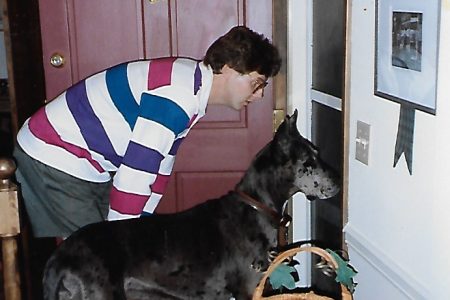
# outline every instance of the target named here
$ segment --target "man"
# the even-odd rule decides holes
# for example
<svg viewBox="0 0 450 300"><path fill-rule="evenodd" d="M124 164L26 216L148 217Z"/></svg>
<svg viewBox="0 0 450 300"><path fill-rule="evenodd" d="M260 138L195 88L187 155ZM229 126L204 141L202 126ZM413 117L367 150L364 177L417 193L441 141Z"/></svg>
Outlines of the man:
<svg viewBox="0 0 450 300"><path fill-rule="evenodd" d="M17 178L21 185L26 208L36 237L55 236L67 236L80 227L93 222L137 217L153 212L162 196L171 173L178 147L189 131L205 113L208 104L219 104L238 110L261 97L268 78L278 74L281 63L278 51L265 37L243 26L237 26L214 42L208 49L203 61L173 57L124 63L93 75L75 84L28 119L18 133L18 145L13 153L18 163Z"/></svg>

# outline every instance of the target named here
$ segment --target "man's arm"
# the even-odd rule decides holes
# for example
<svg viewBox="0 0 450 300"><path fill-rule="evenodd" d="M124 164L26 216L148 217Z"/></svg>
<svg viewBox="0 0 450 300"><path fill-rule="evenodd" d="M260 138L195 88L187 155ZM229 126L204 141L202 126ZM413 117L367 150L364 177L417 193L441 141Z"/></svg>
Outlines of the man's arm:
<svg viewBox="0 0 450 300"><path fill-rule="evenodd" d="M133 130L132 137L128 146L122 162L114 178L110 198L110 208L108 219L112 220L139 217L147 203L147 209L156 207L157 203L148 203L149 199L159 202L160 197L152 196L154 192L163 192L172 169L173 161L171 150L177 147L176 139L188 126L190 117L181 105L169 99L148 93L144 93L141 98L140 113Z"/></svg>

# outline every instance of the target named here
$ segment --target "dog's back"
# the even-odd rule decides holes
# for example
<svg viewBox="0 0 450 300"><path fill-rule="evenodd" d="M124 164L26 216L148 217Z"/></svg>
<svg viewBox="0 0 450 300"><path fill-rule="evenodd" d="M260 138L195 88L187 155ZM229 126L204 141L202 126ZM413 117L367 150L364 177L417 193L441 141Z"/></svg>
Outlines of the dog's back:
<svg viewBox="0 0 450 300"><path fill-rule="evenodd" d="M248 274L253 273L248 264L243 273L241 264L250 260L265 260L265 256L258 258L261 253L265 253L268 246L274 244L275 234L268 241L267 234L259 225L259 214L249 206L235 199L236 195L230 194L218 199L209 201L195 208L176 215L155 215L142 218L89 225L77 232L62 244L47 263L44 279L45 299L66 299L61 297L64 293L72 296L78 293L81 299L127 299L123 293L125 289L128 298L139 295L159 295L163 299L163 295L183 299L228 299L235 293L249 285L254 287L260 277L255 275L252 281ZM270 227L269 231L274 231L269 224L264 224ZM229 281L235 281L231 286Z"/></svg>

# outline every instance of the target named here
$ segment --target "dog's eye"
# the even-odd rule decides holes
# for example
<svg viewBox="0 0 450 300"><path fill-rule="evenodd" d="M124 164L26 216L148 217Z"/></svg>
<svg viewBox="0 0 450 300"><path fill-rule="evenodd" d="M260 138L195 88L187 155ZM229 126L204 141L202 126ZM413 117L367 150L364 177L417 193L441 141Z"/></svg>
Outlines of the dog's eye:
<svg viewBox="0 0 450 300"><path fill-rule="evenodd" d="M310 167L314 167L312 168L316 167L316 159L314 158L310 158L312 157L309 158L305 161L303 165L305 165L303 166L307 168Z"/></svg>

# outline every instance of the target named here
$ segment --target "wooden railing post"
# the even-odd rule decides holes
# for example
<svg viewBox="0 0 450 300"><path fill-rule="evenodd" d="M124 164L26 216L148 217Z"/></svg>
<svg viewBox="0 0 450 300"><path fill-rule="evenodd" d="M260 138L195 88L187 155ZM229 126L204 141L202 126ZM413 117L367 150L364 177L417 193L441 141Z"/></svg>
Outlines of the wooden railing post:
<svg viewBox="0 0 450 300"><path fill-rule="evenodd" d="M16 169L14 161L9 159L0 158L0 236L2 245L3 263L4 290L5 294L5 300L21 300L20 279L20 272L18 266L18 250L16 237L20 232L19 213L17 187L10 179L13 175Z"/></svg>

